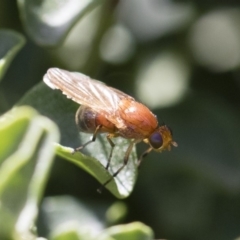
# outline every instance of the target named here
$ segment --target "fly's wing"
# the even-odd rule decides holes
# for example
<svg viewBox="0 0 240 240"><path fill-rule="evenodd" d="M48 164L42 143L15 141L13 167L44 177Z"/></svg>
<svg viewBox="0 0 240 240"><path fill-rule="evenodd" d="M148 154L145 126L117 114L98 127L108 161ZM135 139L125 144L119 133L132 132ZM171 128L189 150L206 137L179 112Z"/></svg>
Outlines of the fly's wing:
<svg viewBox="0 0 240 240"><path fill-rule="evenodd" d="M120 124L121 120L118 114L118 107L119 101L123 98L128 98L134 100L133 98L126 94L116 89L107 86L103 83L99 81L93 80L89 77L83 74L75 72L71 72L64 70L56 68L50 68L45 75L43 79L46 84L53 89L59 89L69 98L81 105L84 105L90 107L96 111L101 113L105 115L107 119L117 125L122 124Z"/></svg>

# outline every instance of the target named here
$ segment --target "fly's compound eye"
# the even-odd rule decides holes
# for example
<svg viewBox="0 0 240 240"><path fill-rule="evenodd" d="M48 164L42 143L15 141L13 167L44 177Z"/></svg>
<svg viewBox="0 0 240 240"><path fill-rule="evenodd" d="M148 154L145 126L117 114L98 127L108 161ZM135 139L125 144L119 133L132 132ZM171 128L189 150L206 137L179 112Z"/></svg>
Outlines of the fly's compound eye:
<svg viewBox="0 0 240 240"><path fill-rule="evenodd" d="M163 143L163 139L160 133L158 132L156 132L152 134L149 138L149 142L151 146L155 149L159 149L162 145Z"/></svg>

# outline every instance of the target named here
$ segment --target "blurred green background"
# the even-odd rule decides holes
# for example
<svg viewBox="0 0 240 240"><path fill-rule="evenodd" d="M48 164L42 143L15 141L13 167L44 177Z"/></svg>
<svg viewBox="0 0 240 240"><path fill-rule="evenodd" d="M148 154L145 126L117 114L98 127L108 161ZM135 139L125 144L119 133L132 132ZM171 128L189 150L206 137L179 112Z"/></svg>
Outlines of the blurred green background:
<svg viewBox="0 0 240 240"><path fill-rule="evenodd" d="M158 117L160 122L164 122L172 128L175 140L179 146L170 152L149 154L141 166L135 188L130 196L123 201L128 211L122 222L141 221L152 228L156 238L177 239L216 239L220 240L240 238L240 70L240 3L236 1L221 2L217 1L126 0L90 1L18 1L0 0L0 28L14 30L26 37L26 44L10 65L0 85L0 108L1 114L10 109L33 87L40 82L47 69L51 67L57 67L72 71L78 71L100 80L127 93L147 105ZM44 196L70 195L81 201L91 204L91 209L101 205L107 208L118 200L106 190L101 196L96 191L100 184L88 174L74 165L59 158L54 163ZM38 224L39 236L47 236L47 228L44 224L44 214L41 212ZM137 147L138 156L147 148L143 143Z"/></svg>

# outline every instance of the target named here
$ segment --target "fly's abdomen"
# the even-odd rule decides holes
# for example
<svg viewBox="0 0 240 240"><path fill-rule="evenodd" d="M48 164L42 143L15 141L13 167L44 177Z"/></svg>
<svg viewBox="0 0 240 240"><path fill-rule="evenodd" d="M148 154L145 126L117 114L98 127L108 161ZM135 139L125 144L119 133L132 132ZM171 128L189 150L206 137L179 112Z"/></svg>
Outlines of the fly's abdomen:
<svg viewBox="0 0 240 240"><path fill-rule="evenodd" d="M101 126L100 132L106 132L113 133L117 130L116 129L115 125L108 120L104 115L99 113L95 111L91 108L86 106L81 105L77 111L76 113L75 120L78 127L79 131L90 133L94 133L96 129L100 124Z"/></svg>
<svg viewBox="0 0 240 240"><path fill-rule="evenodd" d="M95 112L89 107L81 105L78 109L75 116L75 121L77 126L79 130L80 131L89 133L93 133L95 130L97 126L96 125L95 119L96 117L96 112Z"/></svg>

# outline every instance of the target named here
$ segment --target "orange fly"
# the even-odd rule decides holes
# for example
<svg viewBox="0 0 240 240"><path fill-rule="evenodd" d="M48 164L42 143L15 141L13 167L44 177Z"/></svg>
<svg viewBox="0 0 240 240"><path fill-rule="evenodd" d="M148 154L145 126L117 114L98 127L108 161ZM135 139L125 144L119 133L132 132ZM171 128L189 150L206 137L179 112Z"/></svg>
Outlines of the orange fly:
<svg viewBox="0 0 240 240"><path fill-rule="evenodd" d="M44 76L44 82L53 89L59 89L69 98L81 105L77 111L75 119L77 125L80 131L93 134L92 139L74 150L74 152L82 149L90 143L95 141L96 137L99 133L107 133L106 137L111 146L111 148L106 169L109 168L114 146L115 146L111 138L120 137L132 140L127 149L123 159L123 164L112 176L109 180L105 182L102 186L106 186L128 163L128 159L134 145L142 141L149 144L149 148L141 155L138 161L138 166L146 155L153 150L158 152L171 149L171 145L177 147L177 143L172 138L172 133L169 127L165 125L159 126L156 116L145 106L137 101L132 97L114 88L110 87L99 81L91 79L91 78L83 74L76 72L71 72L56 68L50 68Z"/></svg>

